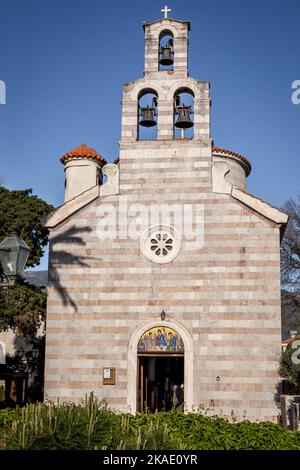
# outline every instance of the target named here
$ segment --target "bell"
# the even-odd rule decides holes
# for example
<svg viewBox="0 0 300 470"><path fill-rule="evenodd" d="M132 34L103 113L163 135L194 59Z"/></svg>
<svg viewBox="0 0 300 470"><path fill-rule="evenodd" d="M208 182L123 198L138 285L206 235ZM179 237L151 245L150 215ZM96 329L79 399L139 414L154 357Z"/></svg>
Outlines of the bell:
<svg viewBox="0 0 300 470"><path fill-rule="evenodd" d="M163 47L162 46L160 51L161 57L159 61L160 64L166 66L171 65L173 64L172 49L168 44L167 46Z"/></svg>
<svg viewBox="0 0 300 470"><path fill-rule="evenodd" d="M193 127L194 124L190 117L191 110L190 106L181 105L177 107L176 111L178 115L177 121L175 123L176 128L185 129Z"/></svg>
<svg viewBox="0 0 300 470"><path fill-rule="evenodd" d="M156 122L154 118L154 112L155 114L154 108L150 108L148 105L147 107L143 108L140 109L140 115L142 116L140 121L139 124L144 127L152 127L156 125Z"/></svg>

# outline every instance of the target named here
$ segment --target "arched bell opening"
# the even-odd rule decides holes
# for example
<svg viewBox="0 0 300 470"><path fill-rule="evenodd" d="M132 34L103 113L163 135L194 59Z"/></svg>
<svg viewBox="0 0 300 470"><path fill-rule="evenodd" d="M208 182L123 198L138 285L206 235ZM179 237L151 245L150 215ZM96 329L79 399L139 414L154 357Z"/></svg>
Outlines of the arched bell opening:
<svg viewBox="0 0 300 470"><path fill-rule="evenodd" d="M177 90L174 95L174 139L190 139L194 137L194 123L193 119L194 111L194 95L192 91L186 88L182 88L184 89Z"/></svg>
<svg viewBox="0 0 300 470"><path fill-rule="evenodd" d="M157 121L158 115L157 100L158 96L156 91L151 89L146 89L141 91L138 98L137 135L137 140L157 140Z"/></svg>
<svg viewBox="0 0 300 470"><path fill-rule="evenodd" d="M172 32L166 30L162 31L159 37L158 60L159 66L159 70L174 70L174 40Z"/></svg>

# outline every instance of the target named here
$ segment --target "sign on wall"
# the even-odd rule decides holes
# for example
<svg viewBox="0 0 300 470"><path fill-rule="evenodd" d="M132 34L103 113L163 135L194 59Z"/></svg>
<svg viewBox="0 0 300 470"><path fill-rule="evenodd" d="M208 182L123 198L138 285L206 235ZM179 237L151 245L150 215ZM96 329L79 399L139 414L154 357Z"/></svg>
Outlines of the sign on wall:
<svg viewBox="0 0 300 470"><path fill-rule="evenodd" d="M103 385L115 385L115 373L116 369L114 368L104 367L103 370Z"/></svg>

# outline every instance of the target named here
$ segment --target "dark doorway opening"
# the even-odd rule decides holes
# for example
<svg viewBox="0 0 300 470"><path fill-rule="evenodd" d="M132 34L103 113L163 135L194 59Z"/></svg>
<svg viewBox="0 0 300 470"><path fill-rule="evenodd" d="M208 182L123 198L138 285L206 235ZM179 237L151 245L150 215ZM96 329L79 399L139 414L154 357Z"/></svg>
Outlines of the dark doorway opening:
<svg viewBox="0 0 300 470"><path fill-rule="evenodd" d="M167 411L173 408L178 408L183 409L184 399L184 355L164 354L159 355L138 355L138 406L137 408L139 412L152 412Z"/></svg>

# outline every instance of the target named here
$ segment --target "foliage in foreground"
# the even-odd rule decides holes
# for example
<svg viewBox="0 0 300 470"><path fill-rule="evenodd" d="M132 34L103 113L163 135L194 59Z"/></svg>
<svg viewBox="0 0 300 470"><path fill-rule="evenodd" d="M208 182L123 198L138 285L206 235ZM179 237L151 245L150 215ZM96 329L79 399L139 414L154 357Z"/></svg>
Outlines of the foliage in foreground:
<svg viewBox="0 0 300 470"><path fill-rule="evenodd" d="M15 232L26 242L30 249L29 255L26 266L31 267L37 266L44 253L44 249L48 242L49 234L48 229L44 227L42 219L52 211L53 207L45 201L32 194L31 189L19 190L10 190L0 185L0 241ZM17 278L14 288L4 289L0 289L0 331L12 329L19 335L33 339L45 316L46 306L46 294L39 288L26 282L21 278ZM1 263L0 265L0 278L3 273Z"/></svg>
<svg viewBox="0 0 300 470"><path fill-rule="evenodd" d="M300 247L300 193L297 200L289 199L283 207L283 211L289 215L289 220L281 246L281 272L282 294L282 310L283 330L284 338L290 337L290 330L297 330L300 334Z"/></svg>
<svg viewBox="0 0 300 470"><path fill-rule="evenodd" d="M39 264L40 260L44 253L44 248L48 242L49 233L47 228L45 228L42 222L43 217L47 216L54 208L49 204L43 200L32 194L32 189L18 190L10 190L0 185L0 242L15 231L28 245L31 249L27 263L27 267L33 267Z"/></svg>
<svg viewBox="0 0 300 470"><path fill-rule="evenodd" d="M268 422L262 423L253 423L246 421L239 423L230 423L222 418L212 418L195 413L185 414L175 410L170 412L154 414L138 414L134 416L127 414L116 413L107 408L103 402L97 402L92 396L82 405L69 404L57 405L41 403L10 411L4 410L0 412L0 449L34 449L38 450L47 449L57 450L62 449L97 449L118 450L136 449L159 450L175 449L184 450L236 450L240 449L281 450L300 450L300 432L285 431L282 426Z"/></svg>
<svg viewBox="0 0 300 470"><path fill-rule="evenodd" d="M19 278L14 287L10 289L0 289L0 331L11 329L21 336L32 340L34 339L41 324L45 319L47 297L41 288L29 284L20 278Z"/></svg>
<svg viewBox="0 0 300 470"><path fill-rule="evenodd" d="M289 344L286 349L283 353L281 358L279 370L279 374L289 382L292 393L299 394L300 392L300 363L298 363L300 356L300 342L298 339L297 342L295 340L295 347L293 347L293 343ZM297 359L297 362L294 360Z"/></svg>

